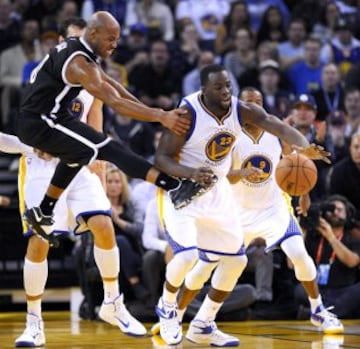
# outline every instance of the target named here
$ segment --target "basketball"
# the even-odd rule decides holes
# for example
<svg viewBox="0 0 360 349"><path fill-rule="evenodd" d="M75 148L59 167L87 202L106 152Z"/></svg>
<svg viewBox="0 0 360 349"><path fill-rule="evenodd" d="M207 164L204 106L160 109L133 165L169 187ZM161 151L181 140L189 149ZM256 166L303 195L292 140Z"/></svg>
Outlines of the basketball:
<svg viewBox="0 0 360 349"><path fill-rule="evenodd" d="M306 194L315 186L317 179L317 169L313 161L303 155L294 153L289 155L282 158L278 164L275 170L275 178L277 183L281 189L287 193L292 196L300 196Z"/></svg>

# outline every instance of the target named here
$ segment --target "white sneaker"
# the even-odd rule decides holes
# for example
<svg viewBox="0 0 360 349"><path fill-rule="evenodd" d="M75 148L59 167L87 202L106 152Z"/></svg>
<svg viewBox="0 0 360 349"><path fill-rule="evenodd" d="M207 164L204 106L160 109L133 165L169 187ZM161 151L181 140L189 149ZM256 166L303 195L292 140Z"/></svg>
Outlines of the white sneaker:
<svg viewBox="0 0 360 349"><path fill-rule="evenodd" d="M114 326L118 326L122 332L128 335L133 336L144 336L147 332L145 327L136 319L129 313L126 307L123 302L123 295L119 295L114 301L115 302L107 303L103 302L100 309L99 313L99 317L106 322Z"/></svg>
<svg viewBox="0 0 360 349"><path fill-rule="evenodd" d="M205 322L200 320L195 319L190 323L189 328L187 332L186 337L189 341L199 344L209 344L212 346L220 347L239 346L240 342L238 338L229 335L224 333L218 329L214 321Z"/></svg>
<svg viewBox="0 0 360 349"><path fill-rule="evenodd" d="M44 331L44 324L42 319L36 315L32 314L27 314L26 321L26 327L22 335L15 340L15 347L37 347L44 346L46 341Z"/></svg>
<svg viewBox="0 0 360 349"><path fill-rule="evenodd" d="M342 324L335 314L332 313L327 310L332 308L326 308L322 305L321 305L317 307L315 312L311 314L310 321L311 319L312 324L316 326L320 329L326 334L330 334L341 333L345 330Z"/></svg>
<svg viewBox="0 0 360 349"><path fill-rule="evenodd" d="M179 344L182 340L182 330L178 320L177 313L177 308L176 303L172 304L165 303L160 297L158 304L155 309L160 321L160 334L163 340L169 345L174 345Z"/></svg>

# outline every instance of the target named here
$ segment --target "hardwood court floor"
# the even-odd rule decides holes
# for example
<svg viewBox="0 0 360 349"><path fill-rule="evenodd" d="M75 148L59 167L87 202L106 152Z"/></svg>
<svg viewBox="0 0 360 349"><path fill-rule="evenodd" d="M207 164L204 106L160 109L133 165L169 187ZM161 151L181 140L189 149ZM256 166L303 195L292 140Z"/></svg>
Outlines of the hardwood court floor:
<svg viewBox="0 0 360 349"><path fill-rule="evenodd" d="M219 328L238 337L241 342L240 348L253 349L325 349L360 348L360 320L344 321L345 327L345 335L322 335L307 321L256 321L234 322L223 322L218 324ZM208 346L193 344L185 340L180 345L174 346L167 346L151 337L134 338L123 335L117 328L98 321L88 321L80 320L69 312L45 312L44 317L47 341L46 349L53 349L57 348L66 349L114 348L119 349L149 349L153 348L164 349L198 349L209 348ZM25 314L21 313L0 313L0 349L14 348L14 339L23 331ZM188 326L184 325L185 331ZM151 323L146 326L150 328Z"/></svg>

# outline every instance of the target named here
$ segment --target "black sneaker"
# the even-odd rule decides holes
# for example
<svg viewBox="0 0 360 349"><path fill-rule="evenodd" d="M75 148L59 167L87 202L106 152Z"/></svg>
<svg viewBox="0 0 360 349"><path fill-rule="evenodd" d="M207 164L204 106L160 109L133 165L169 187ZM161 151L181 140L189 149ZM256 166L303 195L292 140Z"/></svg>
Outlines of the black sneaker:
<svg viewBox="0 0 360 349"><path fill-rule="evenodd" d="M179 179L180 183L177 187L168 191L173 204L174 204L175 209L180 209L190 204L193 200L193 199L202 195L209 191L217 181L217 177L215 174L211 185L205 188L195 181L191 179Z"/></svg>
<svg viewBox="0 0 360 349"><path fill-rule="evenodd" d="M32 207L34 208L28 209L24 212L23 217L27 224L32 228L34 233L42 239L49 242L49 245L53 247L58 247L59 243L58 239L52 231L52 226L54 223L53 216L48 216L44 215L39 207Z"/></svg>

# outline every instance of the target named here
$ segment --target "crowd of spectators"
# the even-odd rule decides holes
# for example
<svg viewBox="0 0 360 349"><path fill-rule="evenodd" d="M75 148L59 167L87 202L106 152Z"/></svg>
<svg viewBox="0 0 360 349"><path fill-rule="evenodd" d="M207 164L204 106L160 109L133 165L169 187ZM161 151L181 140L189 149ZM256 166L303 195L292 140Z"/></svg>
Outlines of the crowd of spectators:
<svg viewBox="0 0 360 349"><path fill-rule="evenodd" d="M118 47L109 61L103 62L104 68L111 76L119 81L147 105L168 110L176 107L181 97L200 89L199 71L205 66L215 62L223 64L230 73L234 96L245 86L254 86L262 92L266 110L294 126L311 141L331 152L332 165L318 163L319 181L311 195L313 202L325 202L330 194L341 194L353 207L345 229L347 248L360 253L356 240L360 241L359 231L360 185L360 1L356 0L167 0L0 0L0 92L1 96L0 131L15 134L15 122L22 90L35 66L57 43L60 24L69 17L79 16L87 20L96 10L110 11L121 24L122 34ZM154 186L126 179L119 171L108 172L108 195L113 207L113 219L122 256L122 270L137 299L153 305L160 295L164 265L172 257L163 228L157 216ZM150 160L153 156L158 135L158 126L132 120L104 106L104 130L113 137L120 139L136 152ZM254 300L271 304L277 296L273 291L276 275L261 269L262 257L257 255L264 245L256 243L251 250L257 263L251 263L249 270L255 270L254 287L258 294ZM274 268L287 268L286 264L278 263L280 256L268 256L263 263ZM360 285L358 266L347 265L354 272L345 282ZM302 112L298 106L303 95L306 100ZM343 273L337 272L337 279L342 279Z"/></svg>

